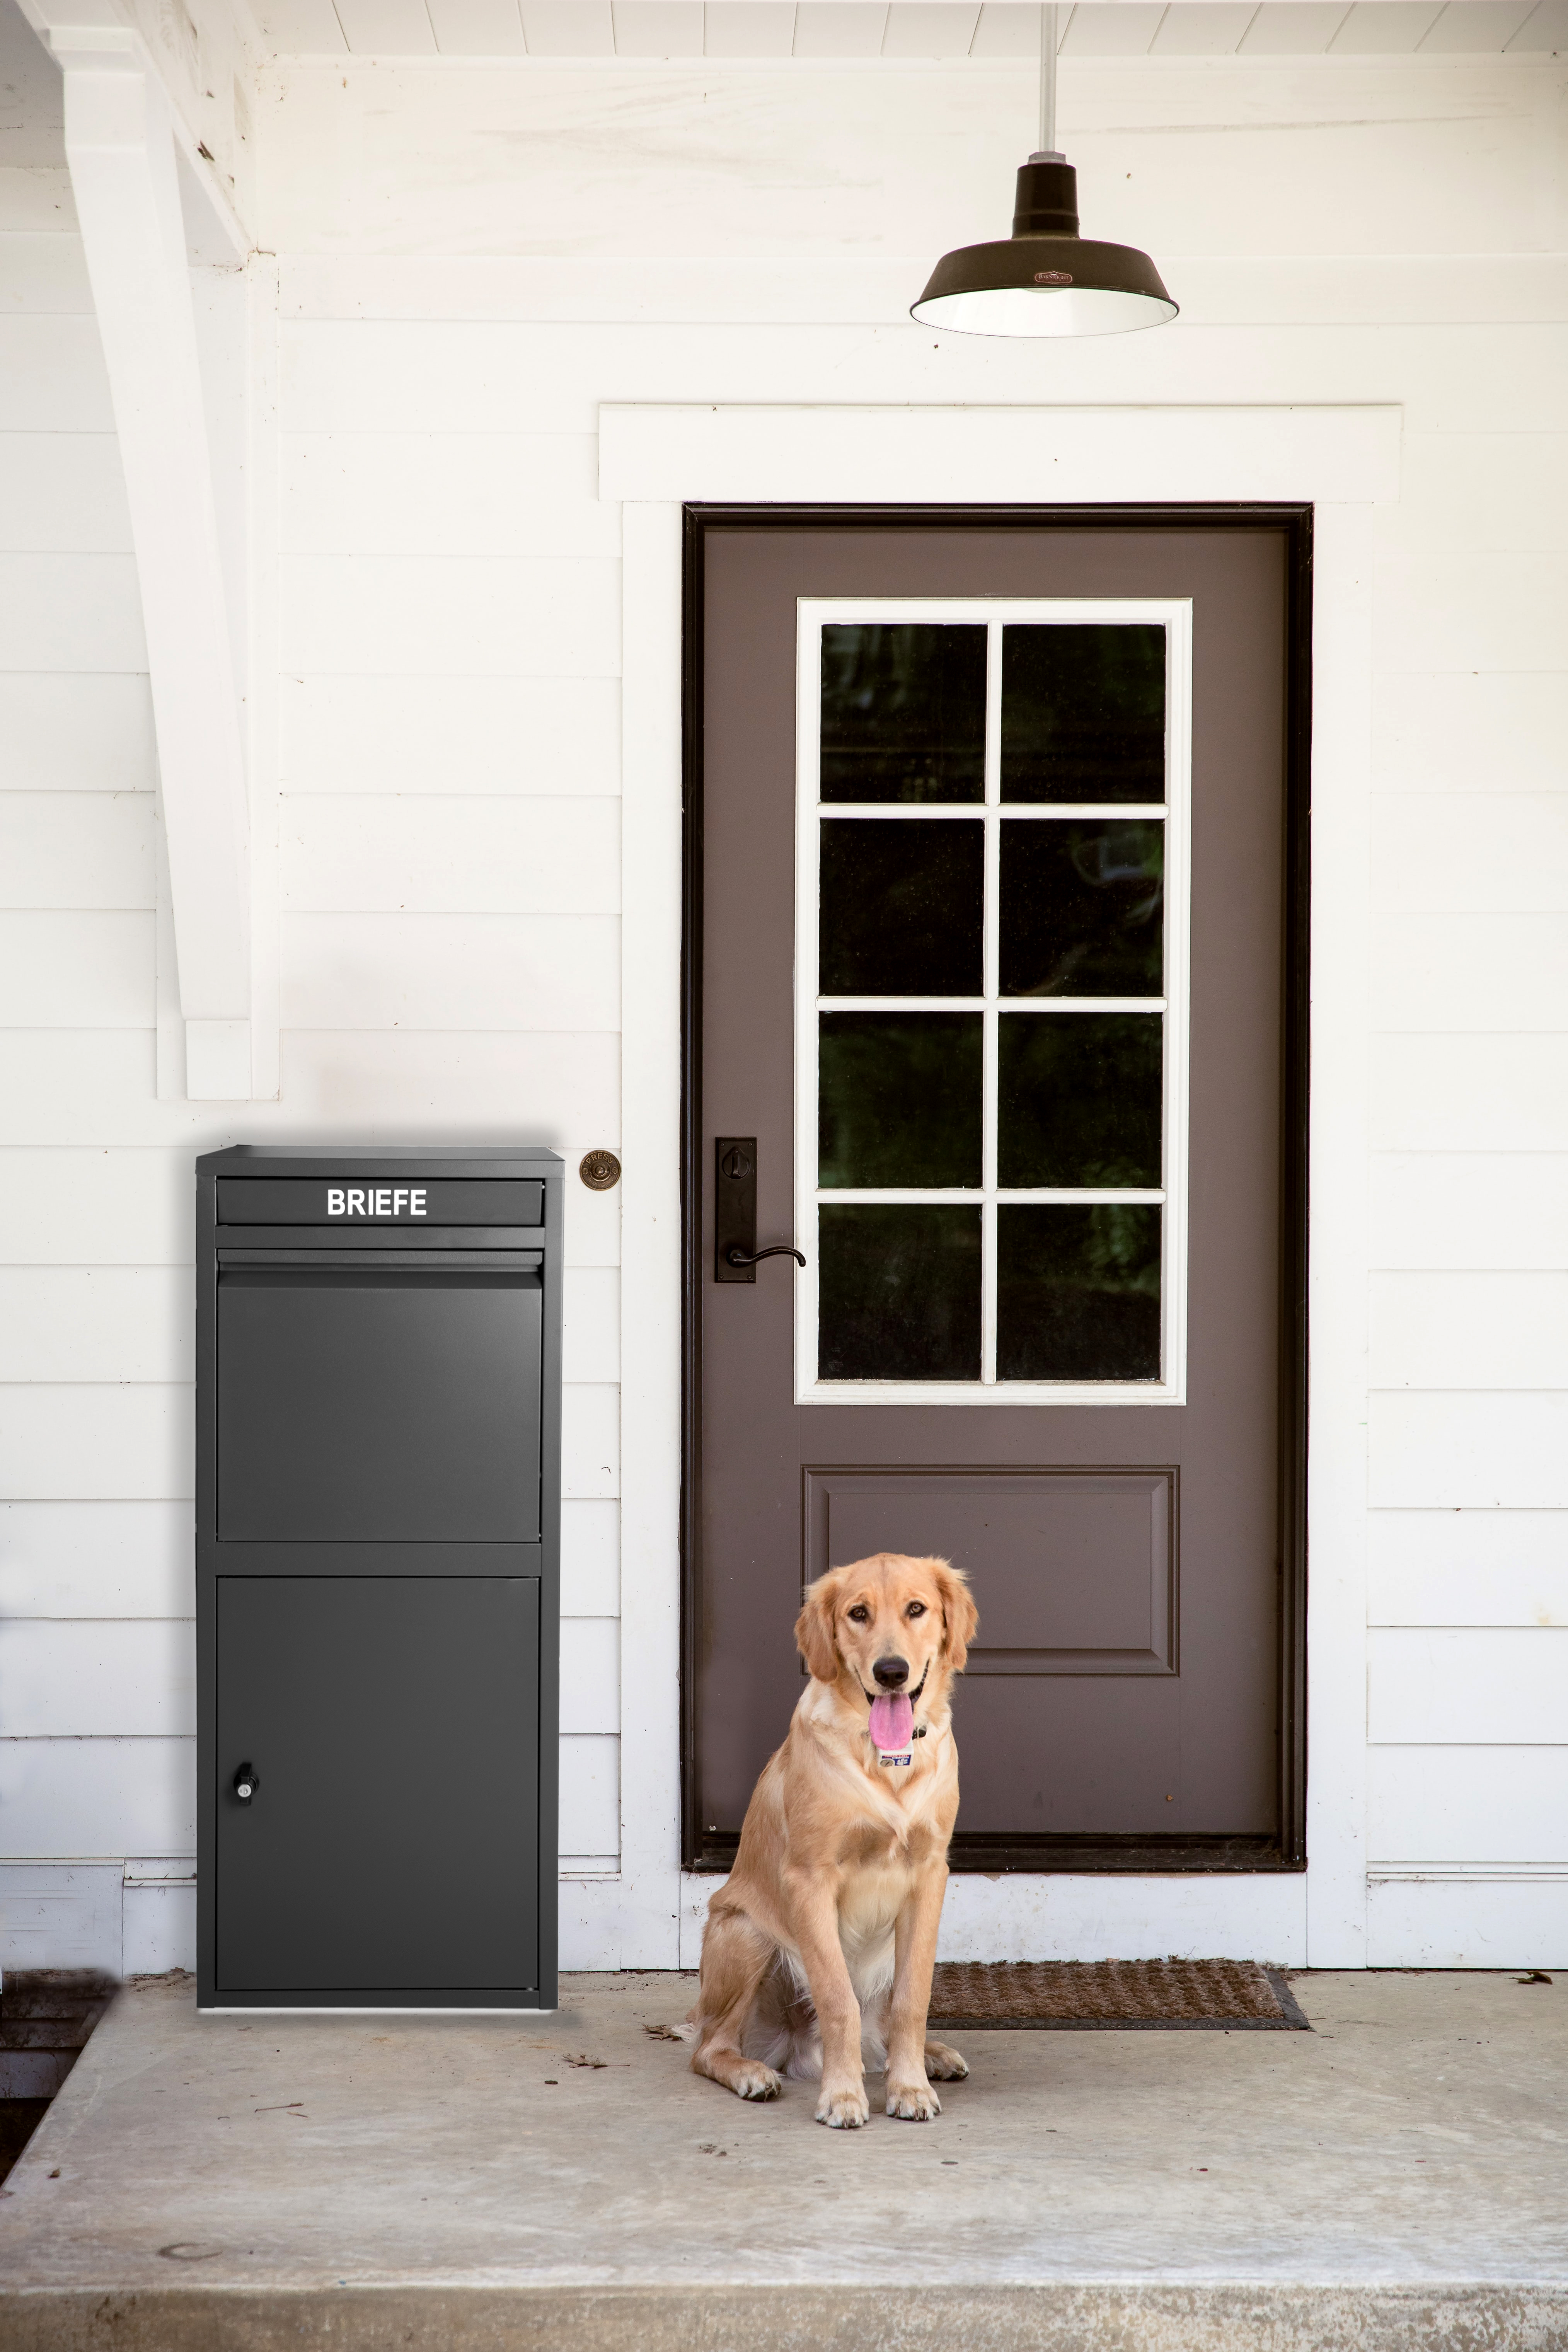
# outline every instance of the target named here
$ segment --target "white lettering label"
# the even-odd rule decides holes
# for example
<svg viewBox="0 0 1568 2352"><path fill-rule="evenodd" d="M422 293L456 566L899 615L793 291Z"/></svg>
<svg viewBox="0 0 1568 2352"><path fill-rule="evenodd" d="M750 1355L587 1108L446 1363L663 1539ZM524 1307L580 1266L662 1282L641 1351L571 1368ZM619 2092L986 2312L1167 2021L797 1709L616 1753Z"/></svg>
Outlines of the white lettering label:
<svg viewBox="0 0 1568 2352"><path fill-rule="evenodd" d="M422 1188L411 1191L409 1197L411 1216L423 1216L426 1214L426 1191Z"/></svg>
<svg viewBox="0 0 1568 2352"><path fill-rule="evenodd" d="M393 1214L399 1217L403 1213L405 1203L408 1198L407 1190L399 1188L393 1192Z"/></svg>
<svg viewBox="0 0 1568 2352"><path fill-rule="evenodd" d="M388 1216L391 1213L391 1193L389 1188L379 1188L374 1194L374 1213L379 1216Z"/></svg>
<svg viewBox="0 0 1568 2352"><path fill-rule="evenodd" d="M327 1207L329 1216L340 1216L345 1213L345 1194L342 1189L329 1188L327 1194Z"/></svg>
<svg viewBox="0 0 1568 2352"><path fill-rule="evenodd" d="M365 1213L365 1192L362 1190L350 1189L347 1193L347 1211L350 1215Z"/></svg>

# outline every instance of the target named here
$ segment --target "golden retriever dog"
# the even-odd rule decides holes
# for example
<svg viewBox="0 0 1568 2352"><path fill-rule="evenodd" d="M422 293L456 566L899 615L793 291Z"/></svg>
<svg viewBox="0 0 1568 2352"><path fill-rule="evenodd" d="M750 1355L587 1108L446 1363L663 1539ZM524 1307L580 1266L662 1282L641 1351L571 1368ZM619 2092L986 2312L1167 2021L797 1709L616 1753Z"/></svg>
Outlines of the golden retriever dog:
<svg viewBox="0 0 1568 2352"><path fill-rule="evenodd" d="M744 1818L734 1870L710 1905L701 1956L692 2067L745 2099L776 2097L784 2074L821 2083L816 2119L835 2128L857 2128L869 2120L864 2070L885 2065L887 2115L923 2122L942 2111L930 2080L961 2079L969 2070L958 2052L926 2037L926 2018L960 1785L949 1702L952 1677L963 1669L979 1620L963 1576L944 1560L883 1553L825 1574L809 1587L795 1634L810 1675L784 1741L763 1769Z"/></svg>

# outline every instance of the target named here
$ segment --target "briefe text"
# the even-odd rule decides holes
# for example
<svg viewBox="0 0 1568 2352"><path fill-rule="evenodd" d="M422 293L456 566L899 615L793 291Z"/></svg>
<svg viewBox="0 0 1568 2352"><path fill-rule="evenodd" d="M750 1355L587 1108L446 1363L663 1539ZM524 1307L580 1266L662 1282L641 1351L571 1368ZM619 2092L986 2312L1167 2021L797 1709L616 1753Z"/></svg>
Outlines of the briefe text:
<svg viewBox="0 0 1568 2352"><path fill-rule="evenodd" d="M327 1188L327 1210L329 1217L355 1216L374 1218L422 1217L426 1214L427 1188Z"/></svg>

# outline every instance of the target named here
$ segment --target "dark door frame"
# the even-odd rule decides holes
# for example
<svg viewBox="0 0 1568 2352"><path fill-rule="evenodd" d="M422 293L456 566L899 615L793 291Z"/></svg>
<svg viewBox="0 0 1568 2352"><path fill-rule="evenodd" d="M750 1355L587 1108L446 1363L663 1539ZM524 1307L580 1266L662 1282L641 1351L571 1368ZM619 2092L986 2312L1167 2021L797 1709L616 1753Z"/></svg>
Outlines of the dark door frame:
<svg viewBox="0 0 1568 2352"><path fill-rule="evenodd" d="M681 1213L682 1217L681 1700L682 1859L685 1868L722 1874L732 1865L736 1840L706 1832L697 1809L695 1671L702 1643L697 1498L700 1474L700 1287L704 1274L700 1228L704 1142L701 1097L703 851L703 626L707 533L726 529L1032 530L1279 530L1287 548L1287 680L1284 938L1279 1576L1280 1591L1277 1672L1279 1833L1275 1837L1040 1837L1025 1844L957 1835L950 1860L957 1871L1157 1874L1299 1872L1306 1869L1307 1286L1310 1012L1310 905L1313 509L1310 503L1228 502L1069 506L746 505L689 503L683 509L683 728Z"/></svg>

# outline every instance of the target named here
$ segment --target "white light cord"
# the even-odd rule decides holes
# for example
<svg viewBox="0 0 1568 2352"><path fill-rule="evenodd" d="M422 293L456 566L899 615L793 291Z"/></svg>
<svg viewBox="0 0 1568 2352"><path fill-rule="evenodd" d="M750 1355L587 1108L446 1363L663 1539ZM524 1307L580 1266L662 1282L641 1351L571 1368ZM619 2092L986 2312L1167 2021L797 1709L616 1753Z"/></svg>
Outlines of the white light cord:
<svg viewBox="0 0 1568 2352"><path fill-rule="evenodd" d="M1038 147L1031 161L1062 161L1056 146L1056 131L1058 29L1058 8L1055 5L1041 5L1039 12L1039 104Z"/></svg>

